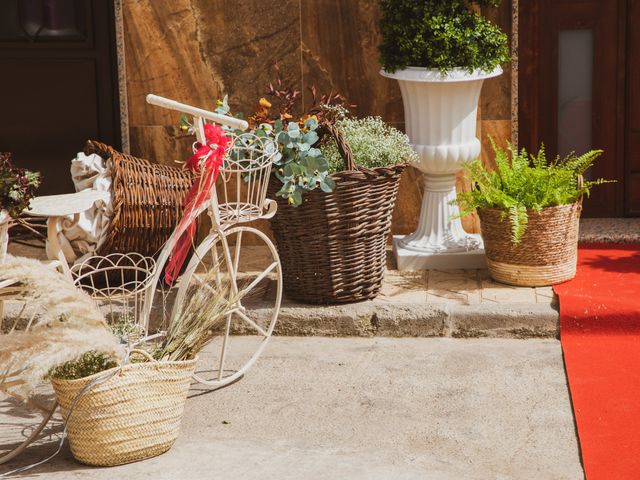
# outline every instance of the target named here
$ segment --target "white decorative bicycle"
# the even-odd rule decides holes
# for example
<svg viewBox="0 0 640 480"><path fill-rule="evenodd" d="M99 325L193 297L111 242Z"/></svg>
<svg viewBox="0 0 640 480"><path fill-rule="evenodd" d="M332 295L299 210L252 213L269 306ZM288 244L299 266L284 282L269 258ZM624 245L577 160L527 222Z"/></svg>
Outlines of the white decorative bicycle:
<svg viewBox="0 0 640 480"><path fill-rule="evenodd" d="M276 325L282 297L282 272L277 250L267 234L247 223L270 218L276 213L277 203L266 198L270 174L277 147L273 140L243 132L249 127L245 121L208 111L154 95L147 95L148 103L183 113L192 117L197 144L205 145L205 128L207 121L230 127L231 145L219 170L219 176L206 201L190 212L191 220L203 223L206 211L211 222L210 232L194 248L190 259L170 291L176 295L168 295L166 287L158 291L167 262L186 229L179 226L172 234L155 260L135 254L113 254L102 257L93 257L69 270L57 239L58 224L74 209L66 208L61 196L34 198L29 214L49 217L49 247L60 261L62 271L72 276L75 282L101 304L108 305L108 313L123 312L139 327L138 343L152 338L152 328L166 329L180 315L194 290L206 288L216 297L224 297L226 307L223 320L203 353L194 379L208 387L222 387L235 381L247 372L263 351ZM37 437L48 421L56 406L44 408L42 423L21 443L9 452L0 453L0 464L13 458ZM161 325L150 325L157 316L164 318ZM73 196L66 195L71 203L79 201ZM53 210L63 212L58 216ZM234 339L241 336L242 342ZM158 305L159 296L163 304Z"/></svg>
<svg viewBox="0 0 640 480"><path fill-rule="evenodd" d="M211 193L210 200L193 213L194 220L207 211L212 224L210 233L199 243L178 282L174 306L169 321L174 321L186 302L192 288L199 287L212 276L207 274L213 271L215 275L207 288L227 296L229 306L223 327L213 342L214 346L208 349L209 361L214 361L213 369L196 375L196 380L211 387L224 386L240 378L253 364L262 352L275 327L282 298L282 272L277 250L266 233L246 223L270 218L276 213L277 205L275 201L266 198L268 185L274 158L278 151L276 143L271 139L247 133L231 134L231 146L219 171L220 180ZM147 102L192 116L197 142L202 145L206 142L204 129L206 120L244 131L248 126L245 121L203 110L153 95L147 95ZM149 288L153 288L160 280L164 266L183 232L178 229L171 235L157 261L158 266ZM241 347L234 351L229 338L235 334L253 334L256 340L255 346L249 346L246 338ZM145 332L149 330L149 320L154 296L146 294L141 318Z"/></svg>

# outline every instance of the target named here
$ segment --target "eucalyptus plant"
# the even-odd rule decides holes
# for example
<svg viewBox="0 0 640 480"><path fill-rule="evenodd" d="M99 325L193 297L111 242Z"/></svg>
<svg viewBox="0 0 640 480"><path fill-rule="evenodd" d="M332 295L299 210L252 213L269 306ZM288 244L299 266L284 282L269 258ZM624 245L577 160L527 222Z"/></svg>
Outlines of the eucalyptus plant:
<svg viewBox="0 0 640 480"><path fill-rule="evenodd" d="M330 178L329 166L321 151L316 145L320 138L318 133L319 123L316 115L307 115L299 120L291 120L292 116L288 112L272 122L266 121L272 104L263 98L259 104L259 112L251 117L252 123L263 121L252 126L249 132L229 129L234 134L235 142L245 142L247 137L255 136L273 139L276 143L278 151L274 154L274 175L283 185L275 195L287 199L292 206L301 206L304 194L318 188L325 192L331 192L335 187L335 182ZM228 104L228 99L225 95L224 100L219 100L215 112L225 115L230 115L230 108ZM236 116L241 119L241 114Z"/></svg>
<svg viewBox="0 0 640 480"><path fill-rule="evenodd" d="M318 188L325 192L331 192L335 187L335 183L329 174L329 165L319 148L313 147L319 140L317 119L310 117L304 121L302 128L296 121L289 122L286 127L281 120L276 121L274 125L275 138L280 146L280 151L275 160L275 175L283 184L276 195L288 199L289 203L298 206L302 204L303 194Z"/></svg>
<svg viewBox="0 0 640 480"><path fill-rule="evenodd" d="M500 148L491 140L495 154L496 169L489 169L480 159L465 166L468 179L472 182L473 187L471 191L458 193L457 202L461 209L461 217L472 213L478 208L495 208L503 210L503 219L508 218L511 226L513 243L519 243L525 233L530 212L540 213L543 208L569 204L573 203L583 196L589 196L591 187L610 182L603 179L592 181L584 181L580 184L579 179L601 154L603 150L592 150L579 156L573 152L564 158L557 157L552 161L547 160L543 144L536 155L530 154L524 149L518 151L509 143L507 150Z"/></svg>

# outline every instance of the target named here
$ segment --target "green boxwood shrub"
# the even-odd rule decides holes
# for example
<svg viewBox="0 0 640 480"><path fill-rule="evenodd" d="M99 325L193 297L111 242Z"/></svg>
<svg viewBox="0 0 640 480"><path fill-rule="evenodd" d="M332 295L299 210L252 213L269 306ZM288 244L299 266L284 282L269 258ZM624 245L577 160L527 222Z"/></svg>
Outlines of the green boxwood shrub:
<svg viewBox="0 0 640 480"><path fill-rule="evenodd" d="M381 14L380 26L383 39L379 48L381 62L387 72L393 72L409 67L423 67L440 70L444 74L455 68L463 68L471 72L477 69L488 72L510 59L507 35L498 27L471 9L471 3L496 7L502 0L380 0Z"/></svg>

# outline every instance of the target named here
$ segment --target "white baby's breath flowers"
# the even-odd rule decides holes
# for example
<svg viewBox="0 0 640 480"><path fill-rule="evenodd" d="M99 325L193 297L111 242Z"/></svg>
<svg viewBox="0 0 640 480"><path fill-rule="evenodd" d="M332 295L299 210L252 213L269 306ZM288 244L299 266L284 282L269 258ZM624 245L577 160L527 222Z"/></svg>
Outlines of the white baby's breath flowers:
<svg viewBox="0 0 640 480"><path fill-rule="evenodd" d="M382 167L405 162L416 162L417 157L411 146L407 135L385 123L380 117L367 117L362 119L352 118L346 118L337 122L336 126L344 136L353 153L355 162L359 166L370 168ZM321 148L322 153L329 163L331 174L344 170L344 164L334 139L325 143Z"/></svg>

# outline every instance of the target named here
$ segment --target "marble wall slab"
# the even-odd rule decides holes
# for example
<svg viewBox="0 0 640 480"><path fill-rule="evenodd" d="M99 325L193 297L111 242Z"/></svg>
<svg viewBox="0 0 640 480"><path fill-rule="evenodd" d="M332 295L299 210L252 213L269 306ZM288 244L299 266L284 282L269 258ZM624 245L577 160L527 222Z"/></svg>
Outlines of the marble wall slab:
<svg viewBox="0 0 640 480"><path fill-rule="evenodd" d="M377 50L380 39L378 25L378 7L376 1L356 0L302 0L302 43L303 89L307 89L314 84L322 91L334 90L340 92L356 105L354 112L357 116L380 115L389 123L401 126L404 122L401 94L396 81L381 76Z"/></svg>
<svg viewBox="0 0 640 480"><path fill-rule="evenodd" d="M143 97L151 92L193 104L212 107L217 99L228 93L233 111L251 113L270 80L274 78L273 64L277 62L286 81L302 91L299 107L311 103L309 88L314 85L322 92L333 90L341 93L358 106L353 110L359 115L378 115L398 128L404 128L402 101L396 82L380 76L377 47L379 41L377 1L373 0L280 0L274 3L257 0L122 0L131 144L132 154L169 164L185 158L189 152L190 140L182 137L176 126L180 116L146 104ZM484 145L483 160L491 162L484 134L491 133L501 144L510 138L511 98L510 68L500 77L486 82L481 99L479 130ZM410 167L403 176L394 216L393 233L409 233L415 228L420 206L422 187L420 175ZM483 13L509 32L511 28L511 3L505 0L498 9L486 9ZM465 220L465 228L478 231L477 221ZM469 188L461 177L458 187Z"/></svg>

